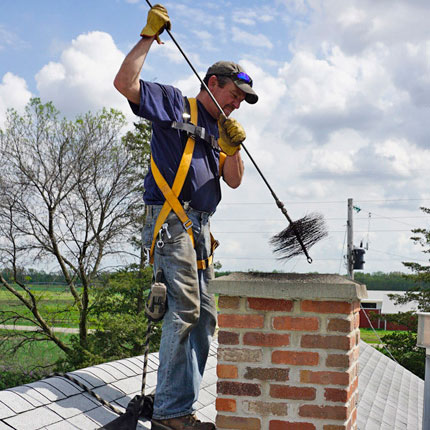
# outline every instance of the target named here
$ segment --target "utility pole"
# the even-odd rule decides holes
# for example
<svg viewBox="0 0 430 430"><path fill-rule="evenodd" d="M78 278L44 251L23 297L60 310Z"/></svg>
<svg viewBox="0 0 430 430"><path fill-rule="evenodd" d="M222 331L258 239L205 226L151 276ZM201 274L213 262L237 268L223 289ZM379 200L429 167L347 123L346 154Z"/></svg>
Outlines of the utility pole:
<svg viewBox="0 0 430 430"><path fill-rule="evenodd" d="M350 279L354 279L354 272L353 265L354 267L353 254L353 199L349 197L348 202L347 217L347 274Z"/></svg>

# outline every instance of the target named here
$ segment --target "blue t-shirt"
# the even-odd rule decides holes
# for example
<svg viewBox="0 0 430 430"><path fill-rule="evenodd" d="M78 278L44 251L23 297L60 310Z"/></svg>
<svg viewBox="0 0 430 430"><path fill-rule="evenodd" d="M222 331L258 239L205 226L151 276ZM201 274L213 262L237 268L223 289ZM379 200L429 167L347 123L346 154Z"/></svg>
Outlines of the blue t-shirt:
<svg viewBox="0 0 430 430"><path fill-rule="evenodd" d="M172 186L185 147L186 139L182 137L183 132L171 127L171 121L183 122L184 101L181 91L174 87L141 80L140 99L140 106L130 102L130 106L135 114L152 122L151 152L155 163L168 184ZM196 138L196 143L189 171L179 198L180 202L190 202L191 208L210 213L214 212L221 198L219 170L219 152L215 150L207 143L199 138ZM144 200L147 205L163 204L165 200L154 179L150 169L144 180ZM198 100L198 125L205 128L206 134L212 135L218 140L218 129L217 120L210 115Z"/></svg>

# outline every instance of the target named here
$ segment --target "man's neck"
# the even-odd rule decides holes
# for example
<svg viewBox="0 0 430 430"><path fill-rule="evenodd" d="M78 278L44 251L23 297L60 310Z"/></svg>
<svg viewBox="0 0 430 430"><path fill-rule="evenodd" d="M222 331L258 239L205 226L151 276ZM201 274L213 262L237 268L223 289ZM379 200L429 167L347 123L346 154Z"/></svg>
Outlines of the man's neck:
<svg viewBox="0 0 430 430"><path fill-rule="evenodd" d="M196 97L196 98L204 107L207 111L213 118L217 120L218 119L220 114L218 109L217 107L206 90L201 90L197 96Z"/></svg>

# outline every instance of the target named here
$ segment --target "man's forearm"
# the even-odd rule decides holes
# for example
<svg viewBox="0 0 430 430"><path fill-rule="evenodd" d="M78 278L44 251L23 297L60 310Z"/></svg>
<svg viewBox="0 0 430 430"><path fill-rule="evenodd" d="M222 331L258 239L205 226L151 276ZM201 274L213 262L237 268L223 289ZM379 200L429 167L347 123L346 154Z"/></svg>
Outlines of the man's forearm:
<svg viewBox="0 0 430 430"><path fill-rule="evenodd" d="M240 151L238 151L233 155L227 156L223 167L223 177L225 182L232 188L237 188L241 183L243 177L244 171L244 165L240 155Z"/></svg>

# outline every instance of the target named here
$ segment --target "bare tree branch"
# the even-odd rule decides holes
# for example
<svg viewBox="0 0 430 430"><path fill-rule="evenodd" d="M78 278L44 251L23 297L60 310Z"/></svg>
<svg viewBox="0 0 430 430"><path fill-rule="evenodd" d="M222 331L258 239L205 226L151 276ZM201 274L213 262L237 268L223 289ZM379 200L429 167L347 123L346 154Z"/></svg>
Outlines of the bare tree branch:
<svg viewBox="0 0 430 430"><path fill-rule="evenodd" d="M50 323L53 315L43 315L36 297L19 277L19 268L32 266L36 263L56 263L66 282L73 301L73 306L79 313L79 335L81 346L85 348L90 308L90 293L105 256L127 257L130 253L127 244L135 227L134 215L141 205L141 196L132 180L132 175L136 170L136 160L132 151L122 144L121 131L125 123L123 115L113 110L80 116L74 121L59 118L59 113L51 103L42 104L39 99L31 99L23 116L9 109L5 130L0 130L0 152L4 167L0 172L0 265L4 268L12 268L14 286L0 275L0 283L23 304L33 315L32 321L38 326L45 336L55 342L63 351L68 352L68 347L55 334Z"/></svg>

